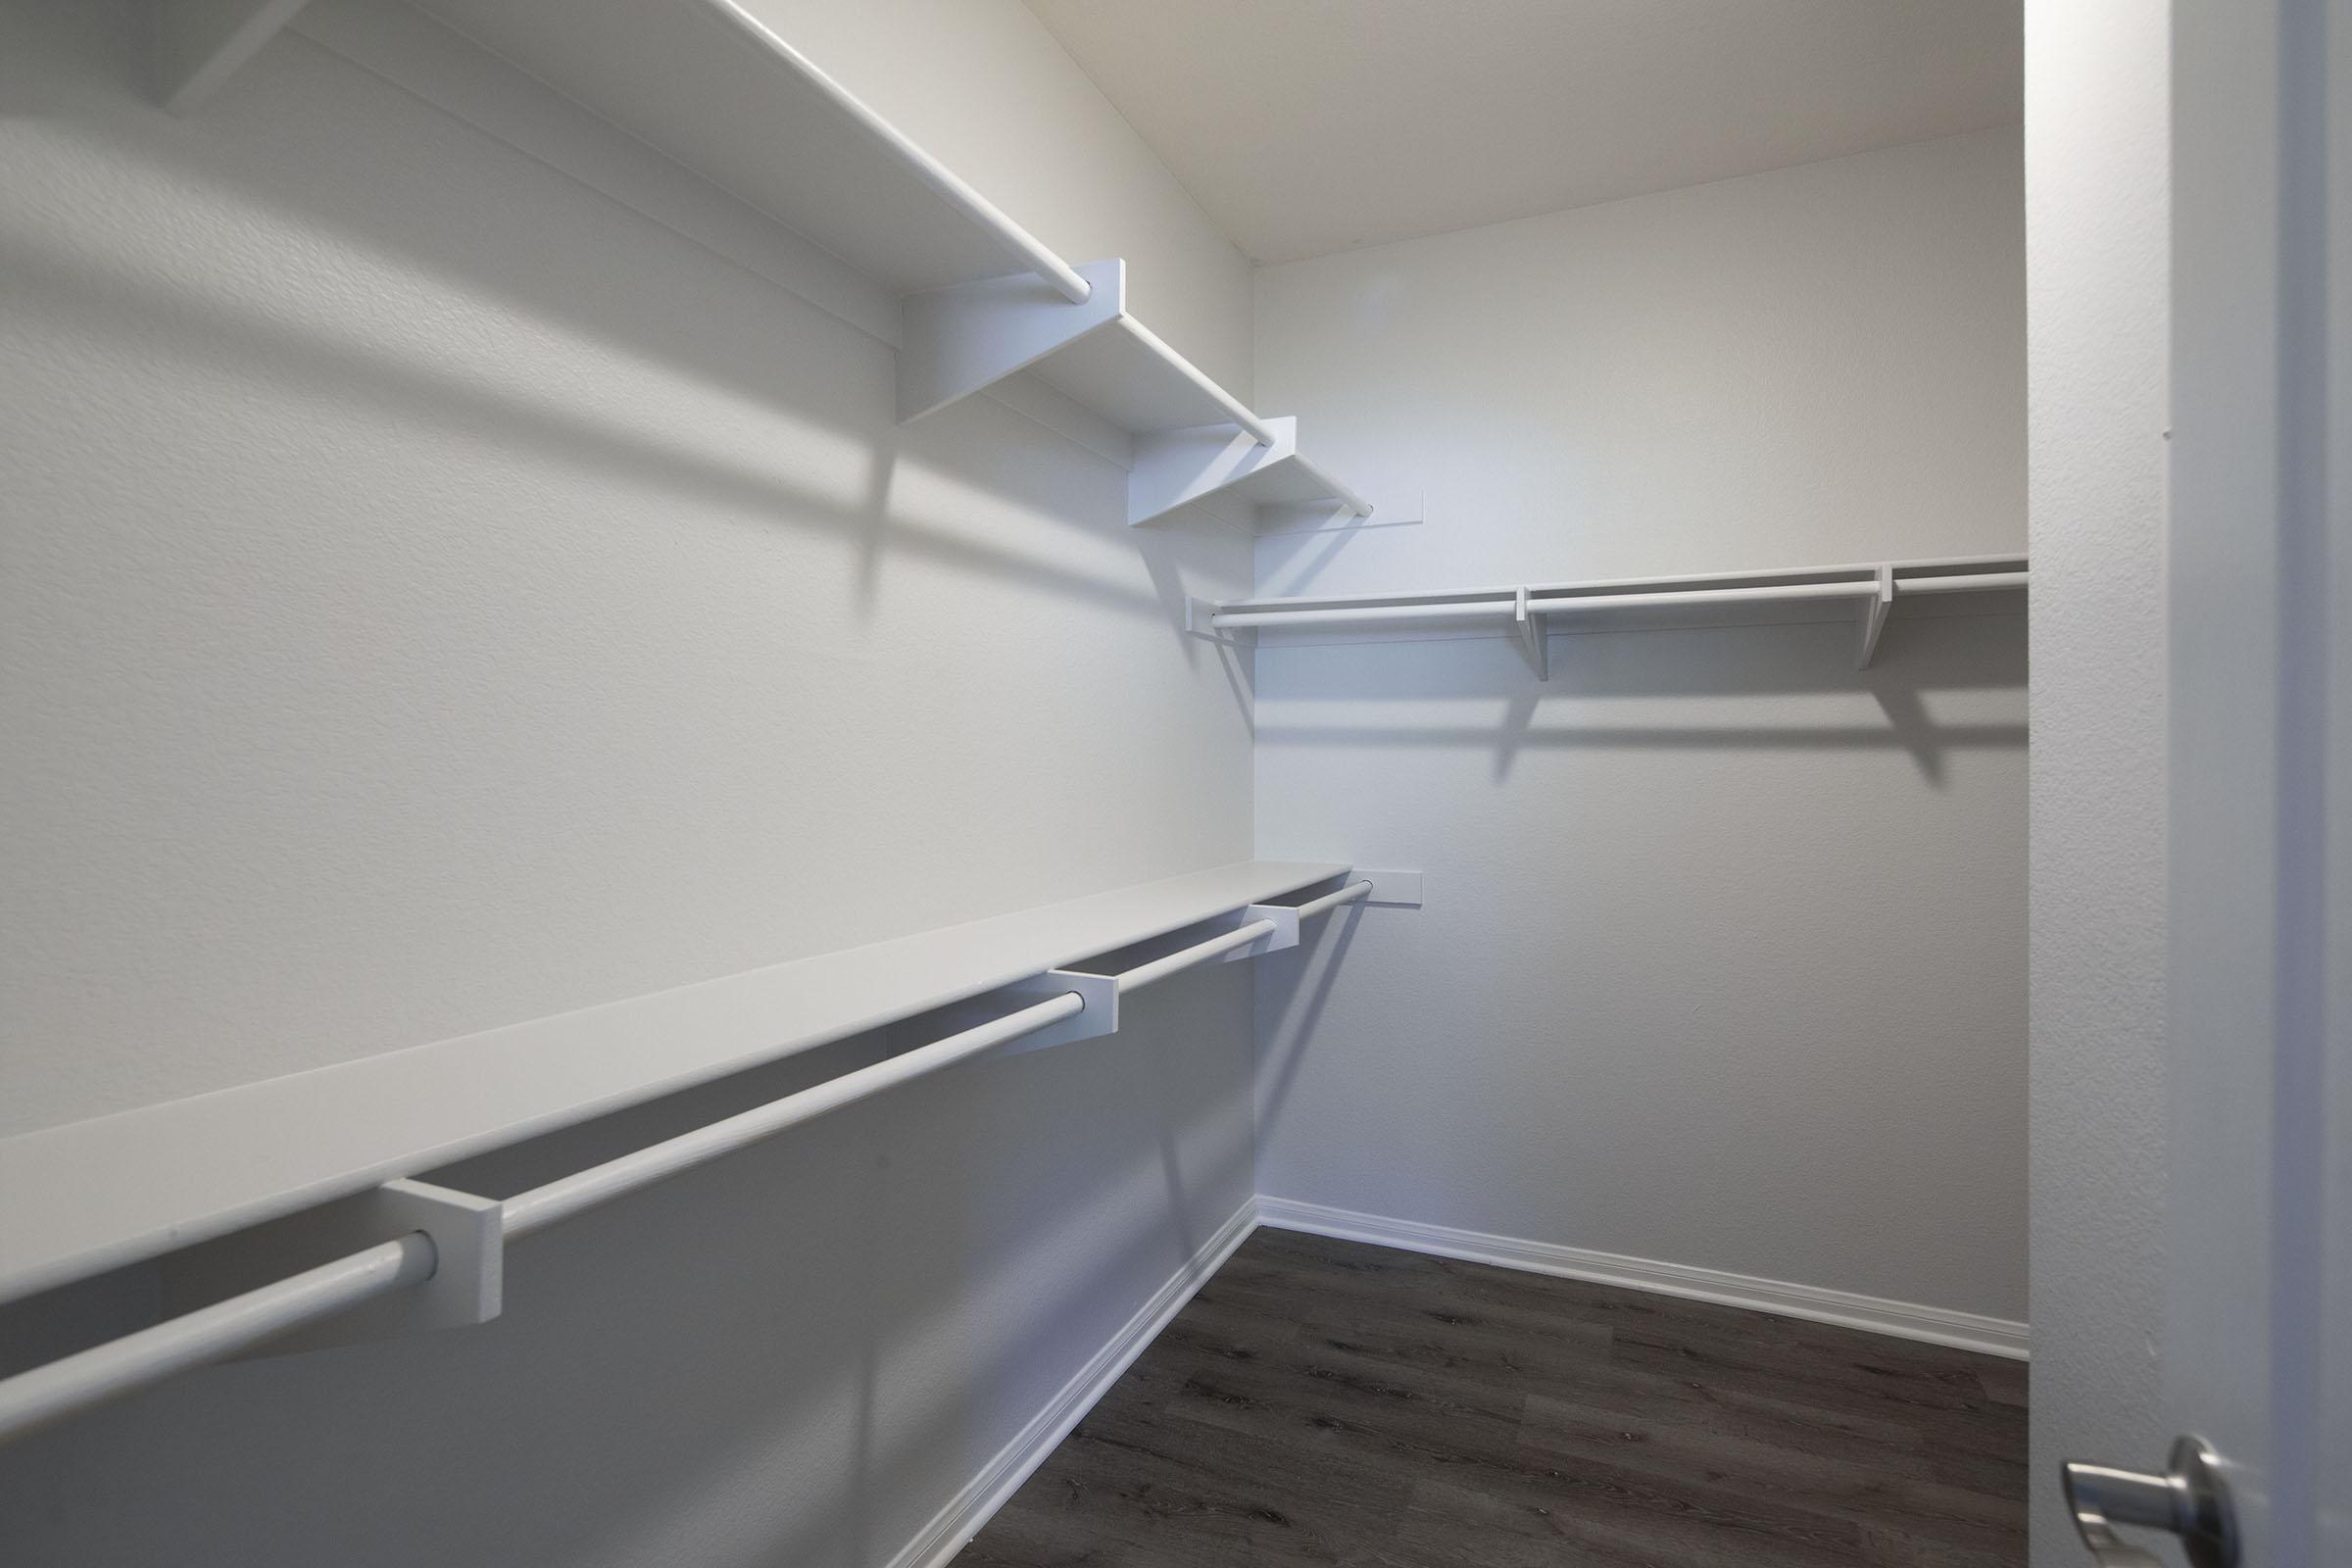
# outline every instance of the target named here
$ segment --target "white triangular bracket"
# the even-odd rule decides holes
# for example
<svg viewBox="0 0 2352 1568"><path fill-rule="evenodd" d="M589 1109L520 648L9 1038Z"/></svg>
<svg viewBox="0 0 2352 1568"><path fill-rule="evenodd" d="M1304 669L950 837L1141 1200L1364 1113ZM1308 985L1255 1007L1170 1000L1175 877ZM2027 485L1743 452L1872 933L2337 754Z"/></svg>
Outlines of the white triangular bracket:
<svg viewBox="0 0 2352 1568"><path fill-rule="evenodd" d="M1860 629L1856 664L1857 669L1869 668L1873 661L1894 597L1893 570L1892 565L1882 565L1877 570L1876 590L1863 605L1860 616Z"/></svg>
<svg viewBox="0 0 2352 1568"><path fill-rule="evenodd" d="M902 302L902 338L898 368L899 418L906 423L987 389L1120 318L1124 303L1124 262L1115 258L1075 267L1092 288L1085 303L1073 304L1048 282L1028 271L907 295Z"/></svg>
<svg viewBox="0 0 2352 1568"><path fill-rule="evenodd" d="M1517 589L1515 599L1515 629L1524 653L1538 680L1548 682L1548 639L1546 623L1540 614L1530 613L1529 588L1522 586Z"/></svg>
<svg viewBox="0 0 2352 1568"><path fill-rule="evenodd" d="M1130 477L1128 518L1131 527L1152 522L1203 500L1242 508L1247 529L1258 532L1270 516L1281 516L1288 527L1303 508L1319 525L1332 520L1370 516L1374 507L1299 454L1296 416L1261 416L1275 439L1266 445L1233 424L1215 424L1137 435Z"/></svg>

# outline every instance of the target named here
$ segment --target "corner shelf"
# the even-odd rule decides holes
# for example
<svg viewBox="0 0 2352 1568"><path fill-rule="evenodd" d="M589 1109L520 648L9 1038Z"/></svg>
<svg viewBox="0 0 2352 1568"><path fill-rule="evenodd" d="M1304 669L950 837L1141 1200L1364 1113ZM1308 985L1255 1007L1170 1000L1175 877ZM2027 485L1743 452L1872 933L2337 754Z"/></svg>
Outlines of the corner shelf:
<svg viewBox="0 0 2352 1568"><path fill-rule="evenodd" d="M1245 530L1352 522L1372 514L1372 505L1298 455L1296 422L1261 417L1127 313L1124 265L1116 259L1072 266L823 72L734 0L407 0L407 7L854 269L899 301L900 419L912 420L1024 371L1108 425L1102 438L1131 468L1129 522L1158 521L1190 504ZM393 24L354 10L390 0L166 0L157 90L172 111L191 112L283 26L368 48ZM1231 455L1200 431L1239 432L1244 451Z"/></svg>

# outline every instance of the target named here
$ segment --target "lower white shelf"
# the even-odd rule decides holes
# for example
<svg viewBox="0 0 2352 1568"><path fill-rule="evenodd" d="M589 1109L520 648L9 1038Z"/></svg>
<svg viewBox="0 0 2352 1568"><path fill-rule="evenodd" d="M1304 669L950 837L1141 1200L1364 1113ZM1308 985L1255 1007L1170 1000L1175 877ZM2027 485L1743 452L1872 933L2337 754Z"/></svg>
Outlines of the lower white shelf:
<svg viewBox="0 0 2352 1568"><path fill-rule="evenodd" d="M1115 1032L1123 996L1200 964L1246 959L1297 945L1304 920L1370 898L1375 884L1331 863L1245 862L3 1141L0 1187L19 1199L0 1213L0 1301L237 1231L223 1244L340 1254L0 1381L0 1440L190 1368L257 1349L309 1348L484 1322L500 1312L505 1244L846 1105L983 1054L1064 1044ZM809 1048L919 1015L926 1043L503 1200L449 1190L408 1175ZM199 1278L221 1260L196 1253L172 1260ZM249 1228L283 1215L303 1243Z"/></svg>
<svg viewBox="0 0 2352 1568"><path fill-rule="evenodd" d="M1346 865L1251 860L809 958L1 1140L0 1302L242 1228L1002 988L1336 878Z"/></svg>

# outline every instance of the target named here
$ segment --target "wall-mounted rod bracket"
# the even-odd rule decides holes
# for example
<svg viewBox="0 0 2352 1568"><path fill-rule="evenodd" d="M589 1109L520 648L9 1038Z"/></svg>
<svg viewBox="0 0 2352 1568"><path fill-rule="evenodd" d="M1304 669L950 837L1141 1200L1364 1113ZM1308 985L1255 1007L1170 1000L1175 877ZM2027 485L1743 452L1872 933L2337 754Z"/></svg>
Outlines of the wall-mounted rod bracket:
<svg viewBox="0 0 2352 1568"><path fill-rule="evenodd" d="M1516 590L1514 612L1515 630L1523 651L1538 680L1548 682L1548 634L1544 622L1529 613L1529 587L1521 586Z"/></svg>
<svg viewBox="0 0 2352 1568"><path fill-rule="evenodd" d="M436 1266L422 1282L294 1329L242 1352L238 1358L264 1357L406 1337L411 1335L488 1322L500 1314L503 1291L503 1216L499 1200L405 1177L258 1230L228 1237L169 1262L164 1273L167 1301L196 1294L214 1295L222 1281L296 1250L318 1255L351 1252L401 1235L421 1233L432 1245Z"/></svg>
<svg viewBox="0 0 2352 1568"><path fill-rule="evenodd" d="M1185 601L1183 628L1186 633L1213 642L1229 646L1247 647L1255 645L1258 639L1255 630L1250 628L1224 629L1213 625L1212 618L1221 612L1219 602L1188 594Z"/></svg>
<svg viewBox="0 0 2352 1568"><path fill-rule="evenodd" d="M1114 1033L1118 1026L1118 989L1115 976L1056 969L1003 987L928 1019L924 1029L935 1035L943 1025L950 1031L966 1028L1004 1010L1007 1004L1028 1004L1072 992L1080 997L1084 1010L1003 1044L991 1055L1009 1056Z"/></svg>
<svg viewBox="0 0 2352 1568"><path fill-rule="evenodd" d="M1270 921L1275 927L1274 933L1258 942L1225 954L1220 961L1230 962L1246 960L1298 946L1300 939L1300 916L1297 906L1252 904L1232 917L1237 927L1259 921Z"/></svg>
<svg viewBox="0 0 2352 1568"><path fill-rule="evenodd" d="M1425 873L1419 870L1382 869L1359 867L1352 873L1355 877L1372 885L1365 902L1373 905L1417 907L1423 906Z"/></svg>
<svg viewBox="0 0 2352 1568"><path fill-rule="evenodd" d="M1135 990L1195 966L1230 956L1248 957L1269 953L1281 933L1277 922L1262 915L1252 918L1244 910L1220 920L1227 929L1153 960L1120 972L1115 978L1122 992ZM1292 916L1292 938L1296 940L1296 912Z"/></svg>
<svg viewBox="0 0 2352 1568"><path fill-rule="evenodd" d="M1885 624L1895 595L1893 566L1882 564L1877 570L1875 591L1863 604L1860 614L1860 633L1856 663L1856 669L1868 668L1873 662Z"/></svg>
<svg viewBox="0 0 2352 1568"><path fill-rule="evenodd" d="M1074 305L1051 282L1026 271L908 295L902 303L902 336L898 379L899 418L906 423L973 395L1115 323L1123 313L1124 262L1114 259L1087 264L1076 270L1091 287L1086 301Z"/></svg>

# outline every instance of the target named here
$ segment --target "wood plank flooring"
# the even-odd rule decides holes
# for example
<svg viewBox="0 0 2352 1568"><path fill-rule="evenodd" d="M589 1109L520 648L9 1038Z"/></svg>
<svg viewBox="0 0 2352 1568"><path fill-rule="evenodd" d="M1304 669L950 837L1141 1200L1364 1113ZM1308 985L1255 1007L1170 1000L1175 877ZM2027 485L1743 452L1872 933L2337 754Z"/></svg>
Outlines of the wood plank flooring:
<svg viewBox="0 0 2352 1568"><path fill-rule="evenodd" d="M1349 1568L1993 1568L2025 1562L2026 1369L2017 1362L1780 1317L1286 1232L1258 1230L957 1558L956 1568L1196 1568L1240 1564L1346 1565Z"/></svg>

